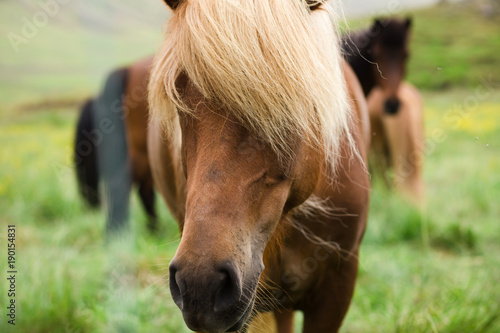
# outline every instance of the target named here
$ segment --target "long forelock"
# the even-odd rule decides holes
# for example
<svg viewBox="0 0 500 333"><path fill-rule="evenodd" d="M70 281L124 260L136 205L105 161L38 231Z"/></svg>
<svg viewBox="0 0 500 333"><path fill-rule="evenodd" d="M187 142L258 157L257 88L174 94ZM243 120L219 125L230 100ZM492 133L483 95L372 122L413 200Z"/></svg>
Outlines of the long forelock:
<svg viewBox="0 0 500 333"><path fill-rule="evenodd" d="M189 0L179 6L173 14L165 41L155 60L150 83L150 98L152 119L158 119L167 125L167 131L175 131L176 109L182 112L193 113L185 104L176 86L176 77L184 71L191 82L207 100L232 112L237 119L257 133L279 153L284 156L293 156L293 143L290 136L300 137L324 151L327 162L333 164L339 155L340 137L346 134L352 147L352 139L349 132L350 114L341 63L341 55L331 7L325 5L310 13L306 0L247 0L243 1L225 0Z"/></svg>

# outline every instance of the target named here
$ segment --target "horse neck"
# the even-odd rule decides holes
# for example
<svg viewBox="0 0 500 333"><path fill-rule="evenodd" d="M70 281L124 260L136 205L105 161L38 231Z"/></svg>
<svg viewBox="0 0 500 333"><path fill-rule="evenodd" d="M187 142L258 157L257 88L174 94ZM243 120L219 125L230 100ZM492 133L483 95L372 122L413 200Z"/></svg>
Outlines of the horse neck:
<svg viewBox="0 0 500 333"><path fill-rule="evenodd" d="M348 34L343 39L342 45L345 58L354 71L361 84L365 96L367 96L376 85L376 80L373 68L374 64L373 65L374 60L371 53L369 52L371 48L371 39L368 35L368 31L362 31Z"/></svg>

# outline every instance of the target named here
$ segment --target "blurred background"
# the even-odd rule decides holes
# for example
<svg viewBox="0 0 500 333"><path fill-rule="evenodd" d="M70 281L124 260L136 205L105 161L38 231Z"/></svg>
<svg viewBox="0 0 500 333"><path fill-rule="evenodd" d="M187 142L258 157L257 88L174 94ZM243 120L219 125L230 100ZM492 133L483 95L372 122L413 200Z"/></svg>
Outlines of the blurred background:
<svg viewBox="0 0 500 333"><path fill-rule="evenodd" d="M126 255L117 254L105 245L105 213L89 210L78 196L73 165L73 144L79 108L87 98L97 95L110 71L152 54L157 50L169 12L162 0L86 0L0 0L0 248L7 248L7 225L16 225L17 266L16 295L16 326L7 323L7 254L0 259L0 332L187 332L180 313L171 300L166 281L168 263L178 244L179 230L158 196L160 229L152 236L146 229L146 217L133 190L131 216L134 235L127 245ZM441 0L345 0L344 4L349 30L369 27L375 18L412 16L413 20L407 80L421 91L425 105L425 160L424 175L427 191L425 208L417 209L408 205L374 176L369 224L361 254L361 265L356 294L341 332L500 332L500 0L451 1Z"/></svg>

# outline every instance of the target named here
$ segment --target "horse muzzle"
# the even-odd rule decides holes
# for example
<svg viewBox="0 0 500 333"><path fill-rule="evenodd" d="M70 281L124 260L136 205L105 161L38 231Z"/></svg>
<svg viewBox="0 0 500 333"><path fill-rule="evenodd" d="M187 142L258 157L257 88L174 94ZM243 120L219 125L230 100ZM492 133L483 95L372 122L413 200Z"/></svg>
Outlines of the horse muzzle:
<svg viewBox="0 0 500 333"><path fill-rule="evenodd" d="M185 265L174 259L170 265L170 288L173 299L182 312L185 323L192 331L214 333L231 332L236 331L242 327L248 319L252 310L254 296L257 283L251 288L244 286L240 273L232 263L228 262L202 268Z"/></svg>
<svg viewBox="0 0 500 333"><path fill-rule="evenodd" d="M391 98L386 100L384 109L386 114L393 115L397 114L399 110L400 106L400 102L399 99L395 98Z"/></svg>

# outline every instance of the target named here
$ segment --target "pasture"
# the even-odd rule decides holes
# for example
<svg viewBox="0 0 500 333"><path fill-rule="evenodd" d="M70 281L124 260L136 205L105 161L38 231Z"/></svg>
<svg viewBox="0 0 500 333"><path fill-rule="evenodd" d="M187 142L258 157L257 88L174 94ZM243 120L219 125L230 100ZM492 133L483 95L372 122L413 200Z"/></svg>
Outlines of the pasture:
<svg viewBox="0 0 500 333"><path fill-rule="evenodd" d="M6 250L0 262L1 332L187 332L180 313L171 299L167 284L168 262L175 252L179 237L177 226L160 201L160 231L152 236L146 230L146 217L134 193L132 199L131 220L134 237L119 244L107 244L104 235L104 214L87 210L78 196L72 164L72 148L78 103L95 92L107 70L153 52L159 38L150 27L138 36L141 48L128 42L130 37L110 32L119 42L109 46L98 32L80 31L67 22L70 28L59 36L77 45L70 37L73 32L88 44L95 36L108 55L90 74L85 64L98 56L88 58L72 49L59 58L54 56L55 48L47 48L43 44L61 31L51 25L28 45L39 58L26 53L15 55L5 40L1 41L0 116L0 243L5 250L7 225L16 225L16 261L18 273L16 283L16 326L8 325L6 317L7 263ZM450 5L413 12L415 31L408 79L422 89L425 102L426 153L425 178L427 189L427 206L422 212L407 206L374 175L368 229L362 246L360 272L355 296L342 332L496 332L500 331L500 106L500 61L496 53L500 42L500 23L482 18L473 7ZM7 29L22 9L2 2L0 16Z"/></svg>

